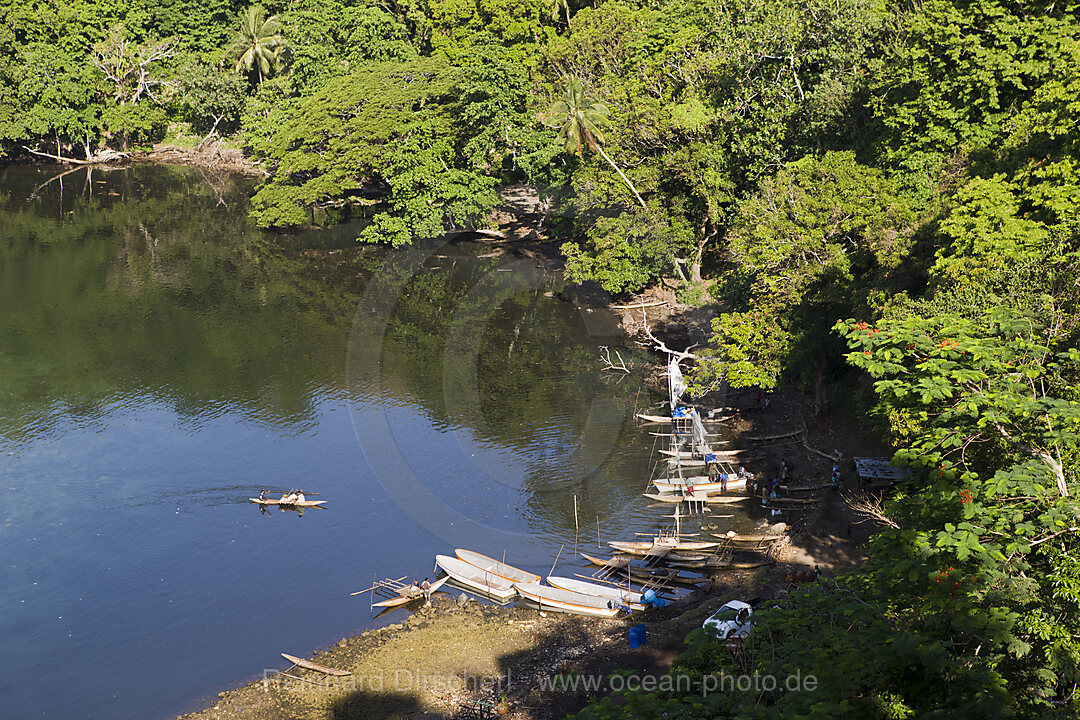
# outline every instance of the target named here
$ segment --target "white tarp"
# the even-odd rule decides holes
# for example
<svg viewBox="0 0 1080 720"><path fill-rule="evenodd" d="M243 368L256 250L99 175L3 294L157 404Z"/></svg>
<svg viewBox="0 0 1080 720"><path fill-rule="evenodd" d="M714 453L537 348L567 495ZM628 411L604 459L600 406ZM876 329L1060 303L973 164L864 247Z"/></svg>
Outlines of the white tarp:
<svg viewBox="0 0 1080 720"><path fill-rule="evenodd" d="M679 400L686 389L686 385L678 363L675 358L671 358L668 367L669 379L670 399L672 412L677 407Z"/></svg>

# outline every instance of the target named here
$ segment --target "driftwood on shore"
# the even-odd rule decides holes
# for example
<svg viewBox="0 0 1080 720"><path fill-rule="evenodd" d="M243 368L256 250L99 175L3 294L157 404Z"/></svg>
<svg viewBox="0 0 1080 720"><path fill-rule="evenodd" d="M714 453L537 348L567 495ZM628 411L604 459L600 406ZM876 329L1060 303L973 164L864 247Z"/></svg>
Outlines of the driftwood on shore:
<svg viewBox="0 0 1080 720"><path fill-rule="evenodd" d="M84 159L70 158L59 154L59 151L52 153L43 152L24 145L23 148L28 152L34 155L51 159L61 163L66 163L80 165L95 165L111 163L128 158L130 154L106 148Z"/></svg>

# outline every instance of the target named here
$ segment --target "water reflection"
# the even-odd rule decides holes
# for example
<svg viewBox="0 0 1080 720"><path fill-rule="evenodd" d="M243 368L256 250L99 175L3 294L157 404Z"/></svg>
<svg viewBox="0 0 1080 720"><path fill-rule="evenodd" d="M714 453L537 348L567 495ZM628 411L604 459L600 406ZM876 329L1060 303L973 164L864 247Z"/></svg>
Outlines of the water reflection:
<svg viewBox="0 0 1080 720"><path fill-rule="evenodd" d="M355 225L275 237L252 228L245 212L251 180L178 168L140 167L122 171L73 173L49 183L51 169L5 168L0 177L0 486L21 499L0 509L0 633L9 652L0 661L0 693L11 716L140 718L170 715L192 700L277 663L280 650L328 643L368 621L350 593L374 575L428 574L435 553L471 545L545 573L562 545L561 563L596 544L596 524L605 540L651 530L670 522L640 500L649 472L649 438L628 422L639 387L607 382L597 370L598 345L613 343L611 318L564 299L562 279L531 260L497 257L469 242L437 242L395 253L355 245ZM327 499L326 510L261 515L247 498L300 486ZM266 619L298 618L268 635Z"/></svg>

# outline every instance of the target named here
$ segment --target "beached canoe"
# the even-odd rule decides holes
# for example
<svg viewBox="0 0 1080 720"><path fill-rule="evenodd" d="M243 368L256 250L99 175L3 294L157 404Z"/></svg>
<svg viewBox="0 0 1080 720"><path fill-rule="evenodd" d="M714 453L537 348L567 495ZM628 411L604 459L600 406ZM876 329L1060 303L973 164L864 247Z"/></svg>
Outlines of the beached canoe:
<svg viewBox="0 0 1080 720"><path fill-rule="evenodd" d="M307 500L299 502L282 503L280 499L271 499L249 498L250 501L261 505L274 505L288 507L320 507L328 501L322 500L313 501Z"/></svg>
<svg viewBox="0 0 1080 720"><path fill-rule="evenodd" d="M285 653L281 653L282 657L293 663L294 665L333 676L342 677L351 675L351 672L328 667L297 657Z"/></svg>
<svg viewBox="0 0 1080 720"><path fill-rule="evenodd" d="M712 549L718 547L719 543L715 542L689 541L676 541L672 539L658 538L651 541L608 541L609 546L621 552L636 555L655 555L675 551L691 552Z"/></svg>
<svg viewBox="0 0 1080 720"><path fill-rule="evenodd" d="M456 557L436 555L436 565L444 571L452 579L461 585L480 594L503 601L513 598L517 593L513 586L512 582L500 576L483 570Z"/></svg>
<svg viewBox="0 0 1080 720"><path fill-rule="evenodd" d="M819 498L805 498L779 497L768 499L762 503L763 507L771 508L792 507L816 505L823 501Z"/></svg>
<svg viewBox="0 0 1080 720"><path fill-rule="evenodd" d="M710 533L715 537L721 540L722 543L730 545L738 549L753 549L766 548L786 537L785 535L749 535L718 533Z"/></svg>
<svg viewBox="0 0 1080 720"><path fill-rule="evenodd" d="M601 558L580 553L583 557L594 565L615 569L621 569L626 567L630 562L630 558L624 557Z"/></svg>
<svg viewBox="0 0 1080 720"><path fill-rule="evenodd" d="M609 607L609 599L542 585L538 583L515 583L516 589L522 596L531 600L539 605L541 609L548 608L578 614L606 617L615 617L619 611L617 607Z"/></svg>
<svg viewBox="0 0 1080 720"><path fill-rule="evenodd" d="M561 589L607 599L611 599L631 604L642 604L642 593L634 592L627 589L614 586L595 583L580 579L555 576L548 576L547 581L551 586Z"/></svg>
<svg viewBox="0 0 1080 720"><path fill-rule="evenodd" d="M464 549L456 549L455 553L458 558L483 570L501 577L511 582L534 583L540 583L540 576L517 568L476 552Z"/></svg>

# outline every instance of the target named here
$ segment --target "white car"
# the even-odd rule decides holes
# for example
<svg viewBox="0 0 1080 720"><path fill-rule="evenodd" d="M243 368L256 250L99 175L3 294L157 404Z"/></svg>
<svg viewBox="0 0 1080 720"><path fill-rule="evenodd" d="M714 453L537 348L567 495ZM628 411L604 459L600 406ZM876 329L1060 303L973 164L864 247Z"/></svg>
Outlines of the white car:
<svg viewBox="0 0 1080 720"><path fill-rule="evenodd" d="M737 600L733 600L726 603L703 623L704 630L720 639L741 638L748 636L752 626L751 616L753 611L752 606L745 602Z"/></svg>

